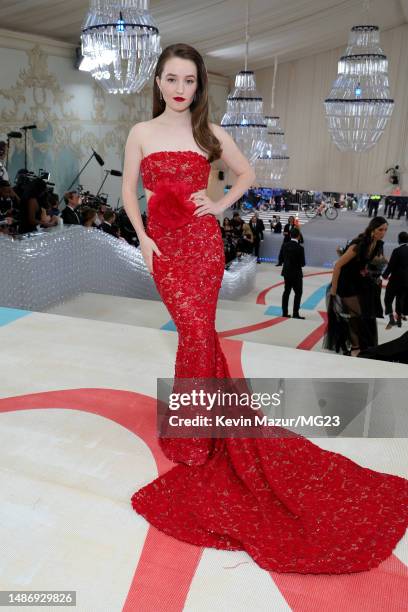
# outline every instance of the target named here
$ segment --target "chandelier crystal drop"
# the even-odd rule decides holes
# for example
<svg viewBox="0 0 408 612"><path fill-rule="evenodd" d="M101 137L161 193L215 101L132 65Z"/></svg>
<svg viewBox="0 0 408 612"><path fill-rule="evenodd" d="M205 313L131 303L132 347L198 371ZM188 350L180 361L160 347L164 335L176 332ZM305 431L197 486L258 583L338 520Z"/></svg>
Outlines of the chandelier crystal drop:
<svg viewBox="0 0 408 612"><path fill-rule="evenodd" d="M108 93L119 94L139 93L153 74L158 58L161 52L159 31L157 26L149 12L149 0L91 0L90 9L83 24L81 37L82 43L82 55L91 61L91 74Z"/></svg>
<svg viewBox="0 0 408 612"><path fill-rule="evenodd" d="M280 125L280 118L276 116L264 116L267 123L267 133L266 146L261 156L259 156L256 162L255 168L257 180L261 187L270 187L281 186L287 174L289 162L288 149L284 139L285 134Z"/></svg>
<svg viewBox="0 0 408 612"><path fill-rule="evenodd" d="M394 100L390 98L388 75L388 63L387 58L380 46L379 27L371 25L359 25L352 28L350 33L348 45L345 55L341 57L338 63L338 74L328 98L324 101L329 132L333 141L341 151L365 152L371 149L379 140L393 112Z"/></svg>
<svg viewBox="0 0 408 612"><path fill-rule="evenodd" d="M266 146L267 126L263 113L263 100L256 90L255 76L253 71L244 70L239 72L235 78L235 88L232 93L228 96L226 113L222 119L221 124L232 137L235 141L237 145L250 162L254 163L258 157L262 154Z"/></svg>

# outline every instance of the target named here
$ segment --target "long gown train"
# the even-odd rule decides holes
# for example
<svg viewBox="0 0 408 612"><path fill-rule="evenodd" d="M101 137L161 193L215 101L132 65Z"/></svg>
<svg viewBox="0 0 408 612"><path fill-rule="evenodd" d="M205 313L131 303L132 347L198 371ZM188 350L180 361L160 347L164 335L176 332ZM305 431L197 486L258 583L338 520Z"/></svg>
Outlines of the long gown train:
<svg viewBox="0 0 408 612"><path fill-rule="evenodd" d="M362 467L340 454L324 450L302 436L261 439L160 439L161 446L166 456L179 464L132 495L133 508L164 533L191 544L229 550L244 550L265 570L281 572L342 574L363 571L376 567L391 554L408 526L408 481L400 477L381 473ZM192 216L193 205L188 199L191 193L206 188L210 167L206 159L196 151L156 152L144 158L141 167L144 185L154 193L149 202L149 233L159 246L163 256L154 258L154 281L178 329L179 339L174 378L229 378L230 374L215 329L216 304L224 270L223 244L216 220L210 215L199 218Z"/></svg>

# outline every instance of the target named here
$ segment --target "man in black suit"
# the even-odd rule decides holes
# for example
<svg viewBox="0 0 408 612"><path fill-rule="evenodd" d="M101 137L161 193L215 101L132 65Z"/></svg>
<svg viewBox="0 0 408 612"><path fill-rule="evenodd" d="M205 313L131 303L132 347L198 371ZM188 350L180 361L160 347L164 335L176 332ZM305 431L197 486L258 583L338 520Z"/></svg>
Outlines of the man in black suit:
<svg viewBox="0 0 408 612"><path fill-rule="evenodd" d="M100 227L101 230L117 238L121 237L119 229L115 224L116 217L115 213L111 210L107 210L104 214L104 220Z"/></svg>
<svg viewBox="0 0 408 612"><path fill-rule="evenodd" d="M290 230L290 241L283 243L282 254L283 263L282 274L285 282L285 286L282 298L282 317L289 317L288 310L289 295L293 288L294 293L293 318L298 319L303 319L306 317L300 316L299 311L303 289L303 275L302 268L305 264L304 248L299 244L300 232L298 228L295 227Z"/></svg>
<svg viewBox="0 0 408 612"><path fill-rule="evenodd" d="M261 263L259 258L259 254L261 238L261 232L259 224L260 222L255 213L249 223L253 235L254 241L254 253L257 258L257 263ZM263 226L263 221L262 224Z"/></svg>
<svg viewBox="0 0 408 612"><path fill-rule="evenodd" d="M282 225L280 221L280 217L275 215L274 215L270 221L271 229L273 232L278 234L282 233Z"/></svg>
<svg viewBox="0 0 408 612"><path fill-rule="evenodd" d="M402 216L406 216L408 221L408 213L407 198L403 197L399 197L398 208L398 221Z"/></svg>
<svg viewBox="0 0 408 612"><path fill-rule="evenodd" d="M61 215L64 224L75 225L81 225L80 215L75 211L81 202L81 199L77 191L69 191L64 194L64 199L66 206L62 212Z"/></svg>
<svg viewBox="0 0 408 612"><path fill-rule="evenodd" d="M393 219L395 215L395 211L397 206L397 198L391 195L388 199L388 219Z"/></svg>
<svg viewBox="0 0 408 612"><path fill-rule="evenodd" d="M258 231L260 239L262 242L264 240L264 236L263 232L265 231L265 226L263 220L259 218L259 213L257 212L253 214L256 218L257 231Z"/></svg>
<svg viewBox="0 0 408 612"><path fill-rule="evenodd" d="M402 326L402 316L407 315L408 307L408 233L404 231L399 233L398 238L398 242L400 246L393 250L390 260L386 269L383 274L384 279L390 278L386 289L384 301L385 303L385 314L389 316L389 322L385 329L390 329L395 325ZM393 308L393 302L396 297L396 308L397 320L394 319Z"/></svg>

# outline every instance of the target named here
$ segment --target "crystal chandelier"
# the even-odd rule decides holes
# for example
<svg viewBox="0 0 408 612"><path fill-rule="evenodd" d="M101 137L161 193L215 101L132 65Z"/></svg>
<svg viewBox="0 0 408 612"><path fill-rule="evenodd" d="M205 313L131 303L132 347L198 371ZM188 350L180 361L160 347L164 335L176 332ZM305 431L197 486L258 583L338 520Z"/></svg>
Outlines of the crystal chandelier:
<svg viewBox="0 0 408 612"><path fill-rule="evenodd" d="M242 152L252 164L262 154L266 145L267 127L263 114L263 101L261 96L257 93L254 72L247 70L249 38L249 5L247 2L245 69L237 74L235 78L235 87L232 93L228 96L226 112L222 119L221 124L232 137Z"/></svg>
<svg viewBox="0 0 408 612"><path fill-rule="evenodd" d="M153 73L158 57L161 52L159 31L156 24L148 11L149 5L149 0L91 0L90 9L83 24L81 37L83 57L90 61L90 71L92 75L108 93L119 94L127 94L140 92Z"/></svg>
<svg viewBox="0 0 408 612"><path fill-rule="evenodd" d="M289 159L287 147L284 136L284 132L281 127L279 117L275 116L264 116L267 123L267 137L265 150L258 158L255 166L257 181L263 187L272 187L281 185L287 173L289 163Z"/></svg>
<svg viewBox="0 0 408 612"><path fill-rule="evenodd" d="M348 45L345 55L341 57L338 63L338 74L328 98L324 101L325 106L329 132L336 146L342 151L364 152L372 148L379 140L392 114L394 104L394 100L390 98L388 76L388 63L387 58L380 46L379 33L379 27L371 25L359 25L352 28L350 33Z"/></svg>

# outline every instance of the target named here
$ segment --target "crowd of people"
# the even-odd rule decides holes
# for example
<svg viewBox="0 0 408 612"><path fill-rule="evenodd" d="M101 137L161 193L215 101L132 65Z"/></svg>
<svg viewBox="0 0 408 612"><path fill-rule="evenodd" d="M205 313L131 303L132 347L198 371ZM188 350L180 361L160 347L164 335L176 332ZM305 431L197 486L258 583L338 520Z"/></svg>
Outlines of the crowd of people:
<svg viewBox="0 0 408 612"><path fill-rule="evenodd" d="M399 246L392 254L388 262L384 256L383 240L388 228L388 222L384 217L374 216L364 232L338 251L339 258L335 265L328 303L328 325L324 344L326 348L347 354L357 355L378 344L377 318L385 315L389 318L387 328L402 326L402 322L408 315L408 232L400 232L398 238ZM35 232L39 228L51 228L61 223L99 229L117 238L134 244L118 222L116 213L103 203L96 208L82 205L81 196L75 189L64 194L64 208L60 209L58 195L49 190L46 182L39 177L27 183L13 188L7 180L0 180L0 233L13 234ZM290 293L294 291L293 318L303 318L299 312L303 288L304 242L297 218L291 215L283 227L279 215L274 215L270 221L271 232L284 235L276 266L281 266L284 279L284 289L282 297L282 316L289 317L288 306ZM227 268L231 261L245 254L254 255L260 264L260 246L264 237L265 225L255 212L247 224L236 210L231 218L225 217L220 225ZM390 197L385 202L385 212L393 219L397 206L396 200ZM379 198L369 202L369 214L377 212ZM381 300L382 279L388 280L383 307ZM144 212L143 221L146 227L147 218Z"/></svg>
<svg viewBox="0 0 408 612"><path fill-rule="evenodd" d="M383 215L387 217L387 219L394 219L396 214L398 220L405 216L408 220L408 198L404 197L392 196L393 195L385 197L384 202L384 208ZM375 211L379 209L374 209L374 213L377 214Z"/></svg>
<svg viewBox="0 0 408 612"><path fill-rule="evenodd" d="M380 206L382 210L382 215L389 220L396 217L399 221L404 216L408 219L408 198L406 197L395 195L388 195L388 196L376 194L369 195L365 209L369 218L378 217Z"/></svg>
<svg viewBox="0 0 408 612"><path fill-rule="evenodd" d="M221 232L224 244L225 259L227 265L234 259L245 254L252 254L257 257L257 262L260 263L259 253L261 242L264 238L265 225L256 212L247 223L243 220L238 212L234 212L232 218L225 217L220 225Z"/></svg>
<svg viewBox="0 0 408 612"><path fill-rule="evenodd" d="M68 191L63 195L64 205L61 211L59 204L59 196L48 188L47 183L39 177L13 188L7 180L0 180L0 233L14 235L35 232L40 228L51 228L60 224L73 225L80 225L90 228L96 228L120 239L124 239L114 211L104 204L99 204L97 208L83 205L80 193L76 190Z"/></svg>
<svg viewBox="0 0 408 612"><path fill-rule="evenodd" d="M398 234L398 246L393 252L388 262L384 255L384 240L388 227L388 222L384 217L378 216L372 219L365 230L346 245L334 267L332 281L329 289L327 309L328 313L328 324L324 344L325 348L357 356L378 345L377 318L382 318L385 314L389 319L386 329L390 329L395 326L401 327L408 314L408 232L403 231ZM382 279L388 280L384 298L384 308L382 302Z"/></svg>
<svg viewBox="0 0 408 612"><path fill-rule="evenodd" d="M378 346L377 318L388 317L386 330L402 326L403 321L408 319L408 231L401 231L398 235L398 247L393 250L389 260L384 255L384 240L388 227L388 222L384 217L378 216L372 219L364 231L338 251L339 258L334 266L332 280L328 288L327 301L328 321L323 346L327 349L353 356L369 356ZM282 275L284 279L284 288L282 296L282 317L305 319L299 311L303 289L303 268L306 264L301 234L293 220L285 226L285 236L279 255L278 265L282 265ZM294 295L292 316L288 313L289 297L292 290ZM383 281L388 281L383 297Z"/></svg>

